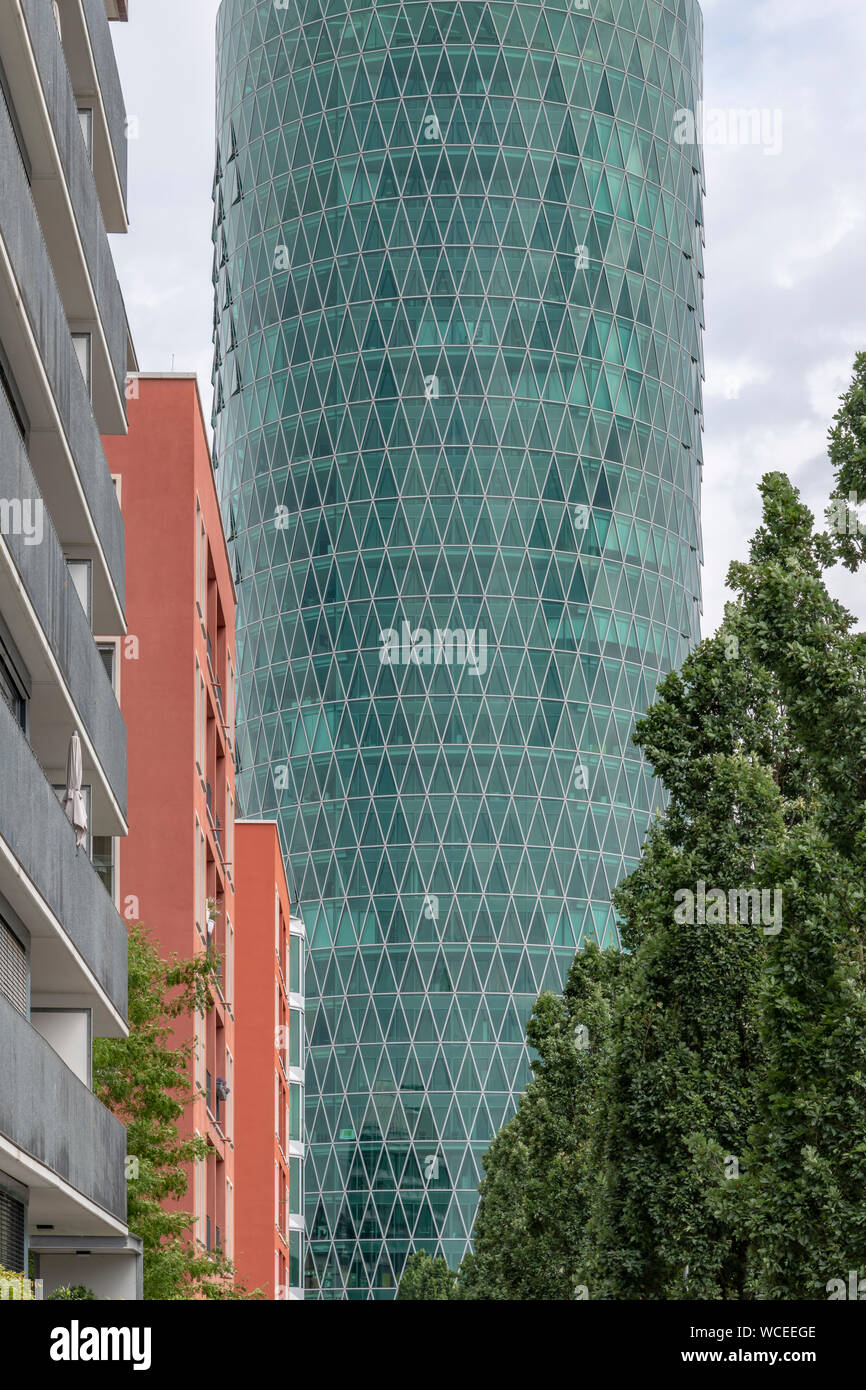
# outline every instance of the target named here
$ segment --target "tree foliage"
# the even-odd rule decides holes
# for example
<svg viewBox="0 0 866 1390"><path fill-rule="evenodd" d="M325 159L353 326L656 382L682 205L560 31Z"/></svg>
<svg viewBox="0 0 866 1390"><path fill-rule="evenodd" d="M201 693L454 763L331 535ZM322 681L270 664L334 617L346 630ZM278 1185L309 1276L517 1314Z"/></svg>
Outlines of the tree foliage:
<svg viewBox="0 0 866 1390"><path fill-rule="evenodd" d="M187 1192L189 1164L208 1153L204 1137L180 1133L180 1122L195 1093L190 1077L193 1042L178 1043L174 1032L178 1022L210 1007L209 987L217 965L212 956L204 953L193 958L163 960L145 926L133 923L128 930L129 992L129 1035L126 1039L100 1038L93 1041L94 1091L126 1126L128 1159L127 1218L130 1230L143 1239L145 1300L234 1299L250 1297L230 1263L218 1252L200 1252L191 1236L195 1217L171 1200L179 1201Z"/></svg>
<svg viewBox="0 0 866 1390"><path fill-rule="evenodd" d="M447 1301L456 1298L456 1274L442 1257L433 1258L427 1251L421 1250L411 1254L406 1264L397 1295L398 1301Z"/></svg>
<svg viewBox="0 0 866 1390"><path fill-rule="evenodd" d="M855 571L866 558L860 536L816 533L813 517L786 476L769 473L760 484L764 515L745 562L731 565L728 582L734 596L719 630L665 678L634 736L670 796L647 838L638 866L614 894L627 956L610 959L591 945L579 952L562 998L541 995L526 1033L539 1058L517 1113L494 1140L486 1157L474 1250L459 1274L462 1297L492 1299L602 1299L798 1299L827 1297L828 1283L866 1265L866 637L827 591L825 572L840 560ZM866 358L861 354L829 440L837 497L866 496ZM589 1047L575 1046L575 1027L589 1020Z"/></svg>

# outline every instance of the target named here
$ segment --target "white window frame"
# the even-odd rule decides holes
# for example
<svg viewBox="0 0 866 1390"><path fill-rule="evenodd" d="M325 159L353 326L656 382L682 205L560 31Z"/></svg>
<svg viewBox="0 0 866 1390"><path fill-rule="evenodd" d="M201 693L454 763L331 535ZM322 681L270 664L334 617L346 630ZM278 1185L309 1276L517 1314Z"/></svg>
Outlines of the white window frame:
<svg viewBox="0 0 866 1390"><path fill-rule="evenodd" d="M206 690L199 660L197 655L195 661L195 724L196 764L201 777L205 778L206 752Z"/></svg>
<svg viewBox="0 0 866 1390"><path fill-rule="evenodd" d="M197 1157L194 1161L194 1189L195 1221L195 1235L198 1242L204 1247L205 1241L206 1160L202 1157ZM196 1137L200 1137L199 1130L195 1129Z"/></svg>
<svg viewBox="0 0 866 1390"><path fill-rule="evenodd" d="M207 536L201 509L200 501L196 497L196 602L202 628L206 631L207 579Z"/></svg>
<svg viewBox="0 0 866 1390"><path fill-rule="evenodd" d="M93 367L92 336L91 332L84 330L73 330L71 336L75 355L82 373L88 395L92 401L93 379Z"/></svg>
<svg viewBox="0 0 866 1390"><path fill-rule="evenodd" d="M234 930L231 921L227 915L226 920L225 954L224 971L224 996L230 1007L233 1000L234 966Z"/></svg>
<svg viewBox="0 0 866 1390"><path fill-rule="evenodd" d="M231 1140L233 1133L233 1089L234 1085L233 1074L233 1059L231 1054L227 1049L225 1062L226 1068L225 1080L228 1092L225 1103L224 1122L224 1131L227 1139Z"/></svg>
<svg viewBox="0 0 866 1390"><path fill-rule="evenodd" d="M234 1191L232 1182L226 1178L226 1198L225 1233L224 1248L227 1259L232 1260L234 1252L233 1234L234 1230Z"/></svg>
<svg viewBox="0 0 866 1390"><path fill-rule="evenodd" d="M70 579L73 587L85 613L89 626L92 631L92 592L93 588L92 579L92 560L86 557L70 556L65 556Z"/></svg>
<svg viewBox="0 0 866 1390"><path fill-rule="evenodd" d="M77 110L85 146L87 150L91 168L93 167L94 151L94 112L92 106L79 106Z"/></svg>
<svg viewBox="0 0 866 1390"><path fill-rule="evenodd" d="M199 819L196 813L195 821L195 925L205 943L207 939L206 923L207 913L206 841Z"/></svg>

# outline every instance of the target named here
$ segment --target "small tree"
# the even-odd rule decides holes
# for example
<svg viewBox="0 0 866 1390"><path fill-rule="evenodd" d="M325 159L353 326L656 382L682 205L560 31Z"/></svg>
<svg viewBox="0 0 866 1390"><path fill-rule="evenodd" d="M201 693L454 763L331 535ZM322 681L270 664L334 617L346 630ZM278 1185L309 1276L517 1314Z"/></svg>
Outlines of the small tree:
<svg viewBox="0 0 866 1390"><path fill-rule="evenodd" d="M187 1166L208 1152L203 1136L181 1136L178 1125L195 1092L189 1077L194 1042L177 1045L173 1035L177 1021L210 1007L209 986L219 965L211 952L188 959L163 960L144 925L129 926L129 1036L125 1039L103 1038L94 1041L94 1091L126 1126L129 1175L127 1217L130 1229L143 1239L145 1300L238 1299L253 1297L236 1277L233 1267L221 1254L197 1251L191 1233L195 1217L184 1209L165 1206L165 1202L183 1197L188 1187Z"/></svg>

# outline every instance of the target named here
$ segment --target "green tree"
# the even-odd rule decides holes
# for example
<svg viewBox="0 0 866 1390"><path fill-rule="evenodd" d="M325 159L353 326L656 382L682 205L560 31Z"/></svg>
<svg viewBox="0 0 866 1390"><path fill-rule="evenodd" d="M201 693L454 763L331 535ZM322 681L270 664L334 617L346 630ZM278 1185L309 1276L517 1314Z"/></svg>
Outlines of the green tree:
<svg viewBox="0 0 866 1390"><path fill-rule="evenodd" d="M589 1228L584 1275L592 1298L740 1298L746 1284L746 1251L732 1195L747 1144L760 1051L757 1005L767 942L761 922L740 921L740 890L766 888L760 857L784 836L786 821L785 785L789 769L784 727L769 678L740 652L731 612L725 625L661 683L656 702L634 736L670 793L669 805L649 833L639 865L615 893L624 945L635 953L633 967L617 999L595 1142L596 1185ZM717 898L701 911L700 897L721 889L724 902Z"/></svg>
<svg viewBox="0 0 866 1390"><path fill-rule="evenodd" d="M753 1258L752 1285L758 1298L825 1298L828 1282L866 1265L866 888L866 634L854 632L854 618L828 594L822 573L834 556L825 536L813 536L813 518L786 477L776 473L763 479L764 523L753 541L748 563L732 565L729 583L739 593L747 644L775 677L792 732L807 759L816 792L813 815L794 829L777 851L771 873L784 885L785 929L771 945L762 998L761 1025L767 1063L759 1079L749 1172L742 1193ZM852 403L861 401L866 356L859 357L855 382L836 420L850 418ZM831 455L846 433L848 426L831 434ZM849 568L856 569L863 558L848 552ZM854 449L845 451L848 464L860 466Z"/></svg>
<svg viewBox="0 0 866 1390"><path fill-rule="evenodd" d="M568 1283L587 1284L591 1298L694 1299L796 1299L826 1297L828 1284L866 1266L866 636L827 591L825 572L840 559L855 571L866 557L857 531L815 534L814 519L784 474L762 479L763 518L745 563L732 565L728 582L734 594L721 629L666 678L634 737L670 793L667 808L651 828L639 865L614 894L631 963L622 972L596 1056L591 1084L571 1084L561 1043L573 1014L564 1000L542 995L527 1033L543 1062L517 1113L488 1151L475 1235L476 1253L460 1271L467 1298L568 1298ZM866 496L866 360L861 354L829 440L838 499ZM701 887L720 890L703 922L688 913L688 894L696 907ZM749 889L766 893L770 914L758 922L745 910ZM567 1179L558 1186L556 1159Z"/></svg>
<svg viewBox="0 0 866 1390"><path fill-rule="evenodd" d="M444 1258L431 1256L427 1251L421 1250L412 1254L407 1261L400 1283L397 1295L398 1301L448 1301L456 1298L456 1274L448 1265Z"/></svg>
<svg viewBox="0 0 866 1390"><path fill-rule="evenodd" d="M853 508L866 506L866 353L860 353L855 360L852 383L842 400L830 434L829 455L834 471L836 485L832 494L832 504L827 514L832 524L832 549L836 558L854 573L866 558L866 510L859 519Z"/></svg>
<svg viewBox="0 0 866 1390"><path fill-rule="evenodd" d="M196 1093L189 1079L193 1042L177 1045L174 1029L179 1020L209 1007L209 987L217 966L212 956L204 954L191 959L162 959L149 933L140 923L129 926L129 1035L126 1039L100 1038L94 1041L94 1091L124 1124L127 1131L128 1204L127 1217L130 1230L143 1239L145 1300L234 1299L250 1297L230 1263L219 1253L200 1252L192 1239L193 1215L163 1202L183 1198L188 1186L187 1165L208 1152L204 1137L180 1135L179 1125L185 1109Z"/></svg>
<svg viewBox="0 0 866 1390"><path fill-rule="evenodd" d="M575 1298L590 1183L590 1150L601 1066L610 1033L611 1000L630 960L615 950L603 952L593 943L575 957L562 998L549 991L540 995L527 1027L527 1040L538 1056L531 1064L534 1074L514 1116L496 1136L486 1155L474 1233L475 1254L461 1265L460 1286L465 1298L480 1300L569 1300Z"/></svg>

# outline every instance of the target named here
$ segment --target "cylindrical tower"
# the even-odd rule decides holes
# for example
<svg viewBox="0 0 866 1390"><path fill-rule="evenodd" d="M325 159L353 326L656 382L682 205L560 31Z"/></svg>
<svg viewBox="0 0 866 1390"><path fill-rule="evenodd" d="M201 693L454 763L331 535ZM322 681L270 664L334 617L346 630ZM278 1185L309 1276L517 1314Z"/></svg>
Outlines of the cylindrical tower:
<svg viewBox="0 0 866 1390"><path fill-rule="evenodd" d="M295 901L309 935L305 1283L312 1297L392 1297L408 1251L422 1246L456 1263L468 1247L484 1150L530 1078L523 1026L539 990L558 987L584 938L617 944L609 891L634 863L659 792L629 740L635 720L698 635L702 231L700 150L677 141L701 94L701 19L697 0L552 0L542 3L374 3L367 0L223 0L219 18L215 263L215 458L239 593L238 753L243 814L281 817Z"/></svg>

